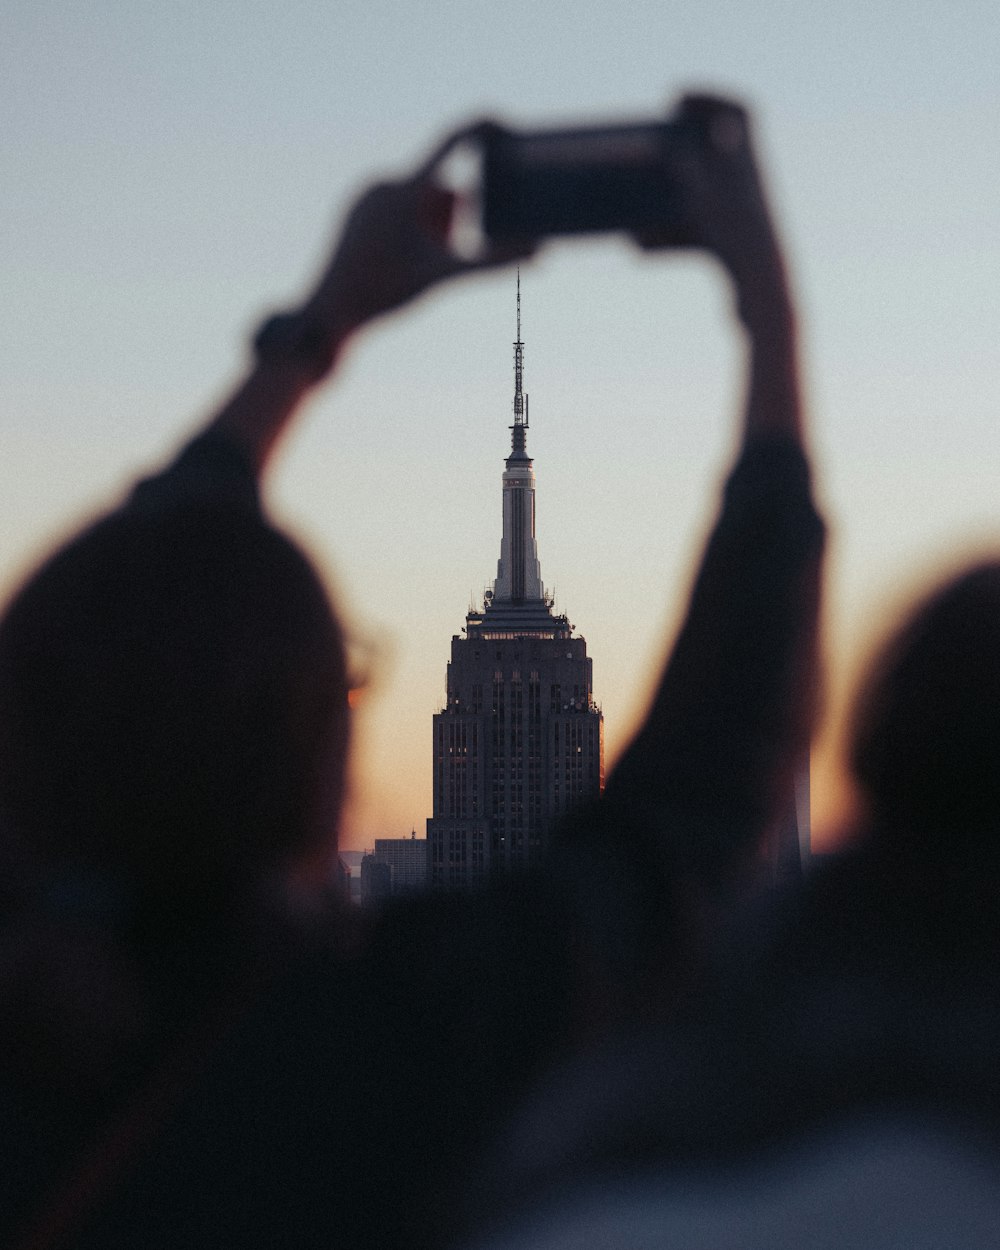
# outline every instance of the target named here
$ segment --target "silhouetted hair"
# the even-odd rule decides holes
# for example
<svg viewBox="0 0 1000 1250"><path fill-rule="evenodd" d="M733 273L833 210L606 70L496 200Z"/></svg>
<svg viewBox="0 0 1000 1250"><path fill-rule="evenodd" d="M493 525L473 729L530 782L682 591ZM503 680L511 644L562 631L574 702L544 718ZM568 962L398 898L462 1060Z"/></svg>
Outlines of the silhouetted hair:
<svg viewBox="0 0 1000 1250"><path fill-rule="evenodd" d="M26 841L62 859L115 870L138 887L166 893L210 893L280 865L326 832L317 823L339 805L347 743L347 695L342 634L323 587L309 563L296 547L248 508L208 502L176 509L125 508L101 520L57 552L16 596L0 626L0 813Z"/></svg>
<svg viewBox="0 0 1000 1250"><path fill-rule="evenodd" d="M1000 829L1000 562L974 566L938 590L920 606L878 658L860 697L853 727L851 765L866 800L876 834L904 839L913 847L946 852L976 843L993 852Z"/></svg>

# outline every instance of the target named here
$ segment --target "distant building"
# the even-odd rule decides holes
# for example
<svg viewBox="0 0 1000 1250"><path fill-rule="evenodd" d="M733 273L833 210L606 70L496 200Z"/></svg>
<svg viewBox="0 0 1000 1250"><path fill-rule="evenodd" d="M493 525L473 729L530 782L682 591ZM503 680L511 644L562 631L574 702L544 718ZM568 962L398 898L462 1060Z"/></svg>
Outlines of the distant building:
<svg viewBox="0 0 1000 1250"><path fill-rule="evenodd" d="M364 904L376 903L389 897L391 893L391 871L388 864L380 863L373 853L366 853L362 859L360 869L360 901Z"/></svg>
<svg viewBox="0 0 1000 1250"><path fill-rule="evenodd" d="M390 889L392 894L408 893L425 888L427 884L427 839L417 839L414 830L409 838L376 838L374 844L374 856L377 861L388 866L390 871Z"/></svg>
<svg viewBox="0 0 1000 1250"><path fill-rule="evenodd" d="M350 875L349 886L350 897L353 903L361 903L361 886L360 871L365 852L352 850L341 850L338 857L340 862L348 871Z"/></svg>
<svg viewBox="0 0 1000 1250"><path fill-rule="evenodd" d="M603 786L603 715L593 698L591 658L565 615L556 615L542 582L535 537L535 476L526 448L528 397L522 394L523 346L520 334L520 294L518 285L512 442L502 479L503 529L497 576L480 609L468 612L464 635L452 637L445 706L433 719L433 814L427 823L429 879L434 886L458 886L479 883L492 872L527 865L539 858L554 824L567 809L600 793Z"/></svg>

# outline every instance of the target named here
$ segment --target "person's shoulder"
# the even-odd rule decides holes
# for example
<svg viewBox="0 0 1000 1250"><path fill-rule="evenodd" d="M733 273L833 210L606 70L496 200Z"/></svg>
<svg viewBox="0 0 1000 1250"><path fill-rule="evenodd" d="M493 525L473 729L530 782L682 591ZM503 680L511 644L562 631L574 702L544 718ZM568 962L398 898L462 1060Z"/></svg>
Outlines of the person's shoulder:
<svg viewBox="0 0 1000 1250"><path fill-rule="evenodd" d="M235 441L216 430L210 428L193 438L163 470L141 480L134 488L127 504L130 510L155 511L186 504L213 504L240 508L254 514L260 511L260 500L255 471L250 457Z"/></svg>

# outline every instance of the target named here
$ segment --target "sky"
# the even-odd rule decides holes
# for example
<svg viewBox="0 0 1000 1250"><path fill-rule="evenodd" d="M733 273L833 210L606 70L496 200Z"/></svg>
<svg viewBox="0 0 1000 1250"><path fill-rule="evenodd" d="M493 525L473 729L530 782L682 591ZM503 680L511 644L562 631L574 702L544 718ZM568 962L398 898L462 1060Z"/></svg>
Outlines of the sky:
<svg viewBox="0 0 1000 1250"><path fill-rule="evenodd" d="M268 310L292 303L325 255L341 215L371 178L406 172L448 129L487 113L525 127L658 116L691 87L725 92L749 104L802 314L805 373L818 491L832 530L826 588L829 724L835 725L861 658L918 587L972 550L1000 550L1000 347L998 341L1000 158L1000 9L993 0L797 3L789 0L510 4L300 0L137 3L8 0L0 24L0 274L0 592L6 596L43 553L169 454L238 379L251 330ZM423 829L431 810L431 717L443 702L450 639L495 572L500 540L500 482L511 417L515 274L496 271L442 287L361 339L289 437L266 489L269 506L319 564L374 678L358 712L353 803L341 839L349 848ZM640 253L619 237L552 243L522 268L522 321L543 579L588 643L611 763L637 722L675 625L732 450L743 360L724 280L706 257ZM828 732L813 757L816 839L833 823L839 795Z"/></svg>

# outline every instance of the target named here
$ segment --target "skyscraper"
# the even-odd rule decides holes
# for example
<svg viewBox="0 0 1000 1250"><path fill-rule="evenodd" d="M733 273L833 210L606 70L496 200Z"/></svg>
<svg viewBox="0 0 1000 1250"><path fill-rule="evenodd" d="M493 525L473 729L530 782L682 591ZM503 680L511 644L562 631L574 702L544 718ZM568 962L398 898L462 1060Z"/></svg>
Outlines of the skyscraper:
<svg viewBox="0 0 1000 1250"><path fill-rule="evenodd" d="M600 792L603 785L603 716L593 697L592 662L565 614L557 615L542 582L535 535L535 475L527 450L528 402L523 390L520 289L518 280L511 449L502 477L502 538L496 578L480 609L468 613L463 634L452 637L445 706L433 719L433 816L426 822L430 884L456 886L478 882L494 871L525 866L539 857L552 826L569 807Z"/></svg>

